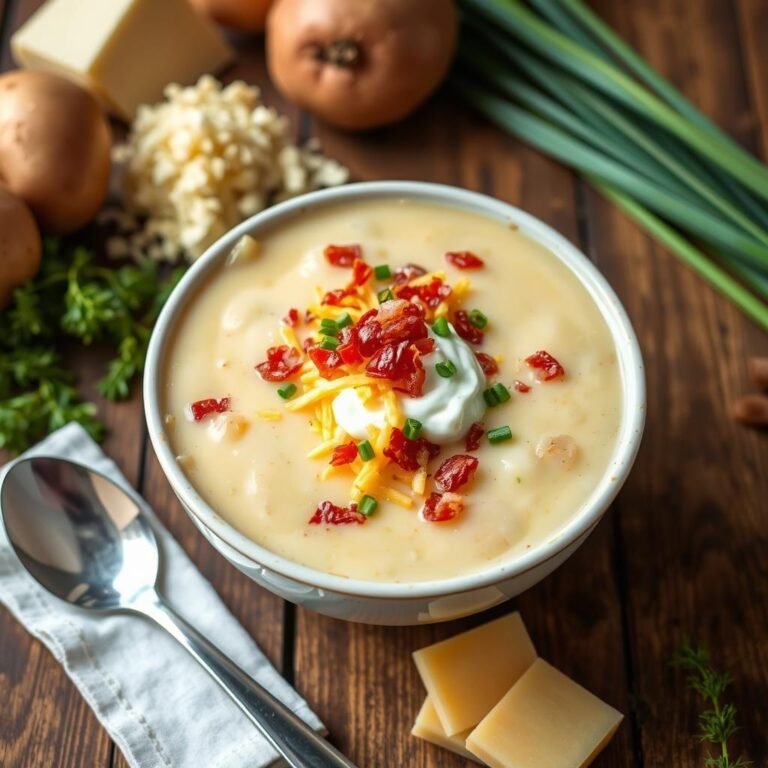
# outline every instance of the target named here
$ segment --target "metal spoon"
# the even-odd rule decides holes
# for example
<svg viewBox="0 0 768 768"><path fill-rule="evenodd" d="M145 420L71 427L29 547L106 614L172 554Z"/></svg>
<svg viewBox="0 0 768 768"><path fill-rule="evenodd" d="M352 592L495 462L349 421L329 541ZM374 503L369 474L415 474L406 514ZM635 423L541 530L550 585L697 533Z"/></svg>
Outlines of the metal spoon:
<svg viewBox="0 0 768 768"><path fill-rule="evenodd" d="M33 577L53 595L82 608L105 612L135 612L150 618L173 636L213 678L293 768L353 768L355 766L180 617L162 599L155 587L161 557L154 534L136 499L106 477L78 464L58 458L36 457L19 461L8 471L0 488L0 506L7 534L18 557Z"/></svg>

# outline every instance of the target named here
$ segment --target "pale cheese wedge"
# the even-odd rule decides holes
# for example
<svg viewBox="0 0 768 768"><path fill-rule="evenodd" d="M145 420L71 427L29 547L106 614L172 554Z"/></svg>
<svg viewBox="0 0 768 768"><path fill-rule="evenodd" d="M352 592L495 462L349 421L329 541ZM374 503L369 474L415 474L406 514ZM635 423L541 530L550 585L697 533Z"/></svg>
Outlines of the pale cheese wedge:
<svg viewBox="0 0 768 768"><path fill-rule="evenodd" d="M427 696L418 714L411 732L414 736L451 751L475 762L480 762L479 758L468 751L465 746L465 741L471 729L462 732L453 736L447 736L441 725L433 704L429 696Z"/></svg>
<svg viewBox="0 0 768 768"><path fill-rule="evenodd" d="M609 741L623 719L622 715L543 660L538 658L468 736L465 747L492 768L584 768L590 764Z"/></svg>
<svg viewBox="0 0 768 768"><path fill-rule="evenodd" d="M501 618L414 652L413 658L446 735L452 736L478 724L538 657L519 613L512 613Z"/></svg>

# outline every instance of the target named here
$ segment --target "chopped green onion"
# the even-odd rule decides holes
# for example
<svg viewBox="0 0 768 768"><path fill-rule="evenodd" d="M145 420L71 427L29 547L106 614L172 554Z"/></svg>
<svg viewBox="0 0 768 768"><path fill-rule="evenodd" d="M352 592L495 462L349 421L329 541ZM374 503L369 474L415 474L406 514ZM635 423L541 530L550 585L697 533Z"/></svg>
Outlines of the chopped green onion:
<svg viewBox="0 0 768 768"><path fill-rule="evenodd" d="M338 335L339 329L334 325L332 326L328 325L319 327L319 333L326 336L334 337Z"/></svg>
<svg viewBox="0 0 768 768"><path fill-rule="evenodd" d="M468 319L471 324L475 327L479 329L483 329L487 326L488 320L487 316L481 311L477 309L472 309L468 314Z"/></svg>
<svg viewBox="0 0 768 768"><path fill-rule="evenodd" d="M448 338L451 334L450 328L447 320L443 315L435 320L431 327L432 331L438 336L445 338Z"/></svg>
<svg viewBox="0 0 768 768"><path fill-rule="evenodd" d="M417 440L420 436L422 431L422 422L412 418L407 418L405 422L403 431L406 438L413 440Z"/></svg>
<svg viewBox="0 0 768 768"><path fill-rule="evenodd" d="M495 394L498 399L498 402L501 403L508 401L510 399L510 395L509 391L507 387L501 383L496 383L491 389Z"/></svg>
<svg viewBox="0 0 768 768"><path fill-rule="evenodd" d="M456 367L452 361L448 360L444 362L440 362L435 365L435 369L440 376L444 378L449 378L453 376L456 372Z"/></svg>
<svg viewBox="0 0 768 768"><path fill-rule="evenodd" d="M339 340L331 336L324 336L319 345L322 349L329 350L335 350L339 345Z"/></svg>
<svg viewBox="0 0 768 768"><path fill-rule="evenodd" d="M385 265L379 265L374 267L374 272L376 280L384 280L389 279L392 275L391 269L389 265L383 264Z"/></svg>
<svg viewBox="0 0 768 768"><path fill-rule="evenodd" d="M322 318L320 321L320 326L328 328L337 328L337 322L330 318Z"/></svg>
<svg viewBox="0 0 768 768"><path fill-rule="evenodd" d="M296 384L292 383L287 383L277 389L277 393L282 399L287 400L291 398L295 394L297 390Z"/></svg>
<svg viewBox="0 0 768 768"><path fill-rule="evenodd" d="M369 495L364 495L360 501L358 507L358 511L366 517L370 517L376 510L379 502L373 497Z"/></svg>
<svg viewBox="0 0 768 768"><path fill-rule="evenodd" d="M335 322L337 328L341 329L348 326L352 324L352 319L348 312L345 312L337 318Z"/></svg>
<svg viewBox="0 0 768 768"><path fill-rule="evenodd" d="M362 460L367 462L374 458L375 452L369 440L365 440L357 444L357 447L359 455Z"/></svg>
<svg viewBox="0 0 768 768"><path fill-rule="evenodd" d="M488 407L493 407L498 406L500 402L499 398L497 394L493 388L489 388L483 391L483 397Z"/></svg>
<svg viewBox="0 0 768 768"><path fill-rule="evenodd" d="M511 440L513 435L509 426L502 426L489 431L487 434L488 439L490 443L495 444Z"/></svg>
<svg viewBox="0 0 768 768"><path fill-rule="evenodd" d="M392 300L394 296L391 289L387 288L377 293L377 297L380 304L384 303L384 302Z"/></svg>

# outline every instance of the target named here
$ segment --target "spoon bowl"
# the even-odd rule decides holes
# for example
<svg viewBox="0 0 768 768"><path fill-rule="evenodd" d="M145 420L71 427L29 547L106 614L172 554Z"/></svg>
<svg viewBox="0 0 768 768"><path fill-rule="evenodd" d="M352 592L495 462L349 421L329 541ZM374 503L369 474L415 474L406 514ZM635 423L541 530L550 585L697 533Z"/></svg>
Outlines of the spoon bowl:
<svg viewBox="0 0 768 768"><path fill-rule="evenodd" d="M103 475L71 461L50 457L37 457L18 460L7 472L0 486L0 510L8 537L22 565L41 586L57 597L79 607L98 612L126 611L143 615L167 631L199 663L270 742L292 768L355 768L347 759L168 606L155 589L161 559L158 543L138 498Z"/></svg>

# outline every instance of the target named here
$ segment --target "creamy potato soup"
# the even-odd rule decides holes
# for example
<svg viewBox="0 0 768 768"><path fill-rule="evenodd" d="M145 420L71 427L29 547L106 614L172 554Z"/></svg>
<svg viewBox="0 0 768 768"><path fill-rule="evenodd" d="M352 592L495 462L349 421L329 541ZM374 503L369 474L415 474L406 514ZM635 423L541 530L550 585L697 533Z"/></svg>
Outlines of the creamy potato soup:
<svg viewBox="0 0 768 768"><path fill-rule="evenodd" d="M186 475L215 511L249 538L280 555L328 573L361 579L406 582L446 578L479 571L553 538L576 513L607 470L619 428L622 405L619 369L612 337L595 304L578 281L551 253L506 224L468 212L414 201L373 201L345 204L305 213L253 240L245 237L190 301L172 339L167 358L164 405L168 437Z"/></svg>

